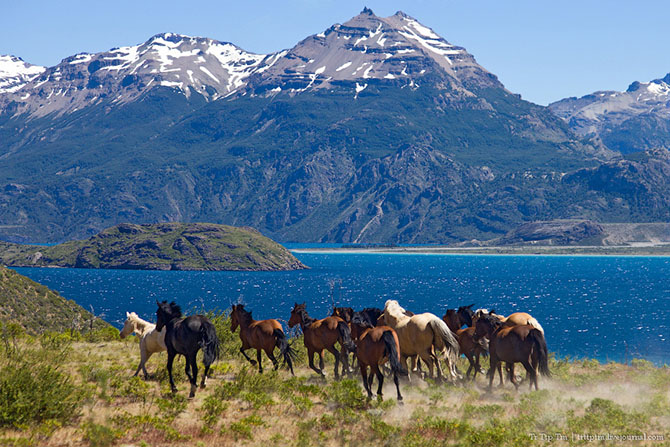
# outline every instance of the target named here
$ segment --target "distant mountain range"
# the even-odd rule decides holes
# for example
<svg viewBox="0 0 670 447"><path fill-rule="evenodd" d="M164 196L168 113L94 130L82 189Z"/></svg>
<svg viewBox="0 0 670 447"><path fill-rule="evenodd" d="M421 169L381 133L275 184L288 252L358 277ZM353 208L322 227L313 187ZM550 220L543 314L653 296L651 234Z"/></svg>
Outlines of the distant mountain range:
<svg viewBox="0 0 670 447"><path fill-rule="evenodd" d="M252 226L278 240L360 242L447 242L498 237L525 221L583 217L599 221L657 221L670 219L670 199L666 178L670 162L664 145L635 146L649 151L623 159L621 149L609 143L604 130L573 117L588 100L554 104L549 108L527 102L508 90L463 48L453 45L403 12L382 19L366 8L360 15L301 41L294 48L267 55L248 53L233 44L167 33L154 36L144 44L66 58L54 68L35 67L11 56L0 59L0 238L13 241L52 242L84 237L121 222L203 221Z"/></svg>
<svg viewBox="0 0 670 447"><path fill-rule="evenodd" d="M549 105L550 109L557 115L567 121L571 128L580 136L593 135L599 137L608 148L624 153L670 147L670 73L663 78L646 83L633 82L625 92L609 91L601 91L579 98L567 98Z"/></svg>

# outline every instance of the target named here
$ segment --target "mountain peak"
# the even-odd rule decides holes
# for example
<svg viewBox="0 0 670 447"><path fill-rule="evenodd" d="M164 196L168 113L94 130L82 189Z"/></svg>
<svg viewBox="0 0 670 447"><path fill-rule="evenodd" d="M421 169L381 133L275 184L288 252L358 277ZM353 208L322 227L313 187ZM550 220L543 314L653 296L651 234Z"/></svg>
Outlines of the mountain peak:
<svg viewBox="0 0 670 447"><path fill-rule="evenodd" d="M373 11L369 8L367 7L363 7L365 8L361 11L360 15L368 15L373 16L375 15Z"/></svg>

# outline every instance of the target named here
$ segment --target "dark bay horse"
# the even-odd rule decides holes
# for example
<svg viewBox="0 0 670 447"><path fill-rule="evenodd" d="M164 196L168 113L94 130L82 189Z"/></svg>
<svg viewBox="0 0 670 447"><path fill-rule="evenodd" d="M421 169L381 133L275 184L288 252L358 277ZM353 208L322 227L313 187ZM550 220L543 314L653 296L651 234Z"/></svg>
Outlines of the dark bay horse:
<svg viewBox="0 0 670 447"><path fill-rule="evenodd" d="M323 358L323 351L327 350L333 354L335 358L335 378L339 379L339 364L342 360L344 372L349 369L346 351L354 352L356 348L351 338L350 328L341 318L331 316L318 320L310 317L307 312L305 303L299 304L295 302L288 324L291 328L300 323L303 334L303 340L308 352L309 367L322 376L326 376L323 372L324 365ZM314 353L318 354L320 359L319 368L315 367L313 359ZM342 351L342 356L334 345L339 341Z"/></svg>
<svg viewBox="0 0 670 447"><path fill-rule="evenodd" d="M191 386L189 397L194 397L196 388L198 371L196 358L198 350L203 349L205 368L200 387L206 387L206 379L211 364L218 358L219 350L219 342L214 325L205 317L201 315L190 316L183 319L180 307L174 303L162 302L157 302L158 308L156 313L157 317L156 330L161 331L165 326L165 343L168 355L167 366L172 393L176 393L177 389L173 381L172 368L174 359L177 354L183 354L186 359L186 374L189 379Z"/></svg>
<svg viewBox="0 0 670 447"><path fill-rule="evenodd" d="M295 356L295 352L290 346L286 338L281 325L276 319L258 320L260 321L253 320L251 312L244 309L244 305L240 304L232 306L231 319L231 331L235 332L238 326L240 327L240 337L242 344L240 351L244 356L253 366L257 363L254 360L248 357L245 351L252 348L257 350L257 361L260 374L263 372L261 360L261 350L263 350L272 362L276 371L278 368L279 364L273 353L275 347L279 348L280 352L292 375L294 375L292 360Z"/></svg>
<svg viewBox="0 0 670 447"><path fill-rule="evenodd" d="M489 372L489 388L491 388L496 368L500 373L499 362L507 362L510 379L517 389L518 387L514 374L514 363L521 362L530 377L530 388L534 383L536 391L538 387L537 377L538 371L545 376L550 376L548 365L548 352L546 342L542 331L529 324L512 326L507 326L499 319L492 315L482 315L476 321L475 338L488 337L489 341L490 367Z"/></svg>
<svg viewBox="0 0 670 447"><path fill-rule="evenodd" d="M356 353L364 386L368 394L368 398L372 398L371 388L375 374L378 380L377 395L381 398L384 376L380 370L379 366L388 360L390 364L396 389L398 402L403 400L399 387L398 374L407 376L407 372L400 363L400 348L397 334L390 326L373 326L359 316L354 316L351 323L352 335L357 348ZM370 366L370 372L368 377L367 370Z"/></svg>
<svg viewBox="0 0 670 447"><path fill-rule="evenodd" d="M383 312L380 308L365 308L360 311L355 311L350 307L334 307L333 309L332 316L340 317L347 323L351 322L353 318L357 316L367 323L374 327L376 326L379 319Z"/></svg>
<svg viewBox="0 0 670 447"><path fill-rule="evenodd" d="M470 378L470 373L474 370L473 381L476 377L477 373L481 371L480 360L481 355L488 355L489 344L487 339L483 337L477 340L474 337L476 328L468 326L472 325L472 312L471 308L473 305L468 306L462 306L457 309L448 309L446 313L442 318L449 328L455 335L459 343L460 353L466 357L469 363L469 367L466 373L466 377ZM469 327L462 328L463 325Z"/></svg>

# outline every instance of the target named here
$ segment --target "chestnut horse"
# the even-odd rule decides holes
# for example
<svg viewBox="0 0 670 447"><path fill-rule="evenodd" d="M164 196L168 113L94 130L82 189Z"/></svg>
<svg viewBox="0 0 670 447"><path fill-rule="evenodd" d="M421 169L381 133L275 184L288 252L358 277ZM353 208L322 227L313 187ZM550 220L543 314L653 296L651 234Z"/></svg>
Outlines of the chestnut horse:
<svg viewBox="0 0 670 447"><path fill-rule="evenodd" d="M492 315L483 315L478 318L476 323L475 338L489 337L490 368L489 373L489 388L491 388L496 368L500 374L499 362L507 362L510 380L518 390L518 386L514 374L514 363L519 362L524 366L530 378L529 384L532 390L533 383L538 390L537 374L539 365L539 372L545 376L550 376L548 365L548 352L546 343L543 333L532 325L505 326L499 319Z"/></svg>
<svg viewBox="0 0 670 447"><path fill-rule="evenodd" d="M400 347L396 332L390 326L378 326L374 327L358 315L351 320L352 335L357 348L356 353L364 386L368 394L368 398L372 398L371 388L375 374L378 380L377 396L381 397L384 378L379 366L388 360L396 387L398 402L403 400L399 387L398 375L407 375L407 371L402 366L400 362ZM370 366L370 372L368 377L367 370Z"/></svg>
<svg viewBox="0 0 670 447"><path fill-rule="evenodd" d="M333 354L335 358L335 378L339 380L339 364L341 360L343 364L343 372L349 369L346 351L354 352L356 348L351 338L351 334L350 329L346 322L340 318L331 316L319 320L309 317L307 312L305 303L299 304L295 302L288 324L291 328L300 323L303 334L303 340L308 352L308 360L310 368L325 378L323 370L324 366L323 355L323 351L327 350ZM319 369L314 364L314 353L319 354ZM334 345L339 341L342 351L342 356Z"/></svg>
<svg viewBox="0 0 670 447"><path fill-rule="evenodd" d="M501 321L506 326L524 325L528 324L534 327L544 334L544 329L536 319L529 314L524 312L515 312L506 317L498 314L493 310L477 309L472 318L474 324L481 316L488 315L493 316Z"/></svg>
<svg viewBox="0 0 670 447"><path fill-rule="evenodd" d="M294 374L292 360L295 356L295 352L288 343L280 323L276 319L258 320L260 321L253 320L251 312L244 309L244 305L240 304L232 306L231 317L231 331L234 333L239 325L240 329L240 337L242 344L240 351L251 364L255 365L256 361L248 357L245 351L252 348L257 350L257 361L260 374L263 372L261 356L261 350L263 350L274 365L274 370L278 370L279 364L273 353L275 347L279 348L284 361L288 366L293 376Z"/></svg>

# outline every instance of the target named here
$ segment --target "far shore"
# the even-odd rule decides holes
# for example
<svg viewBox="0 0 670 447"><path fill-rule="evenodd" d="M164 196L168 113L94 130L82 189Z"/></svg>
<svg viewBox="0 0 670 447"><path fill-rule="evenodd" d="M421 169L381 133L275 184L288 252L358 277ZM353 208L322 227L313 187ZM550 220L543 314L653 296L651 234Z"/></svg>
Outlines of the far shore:
<svg viewBox="0 0 670 447"><path fill-rule="evenodd" d="M441 245L411 246L392 246L330 247L299 248L291 249L292 253L373 254L420 254L461 255L549 255L584 256L670 256L670 243L657 244L649 243L620 246L498 246L476 247L457 247Z"/></svg>

